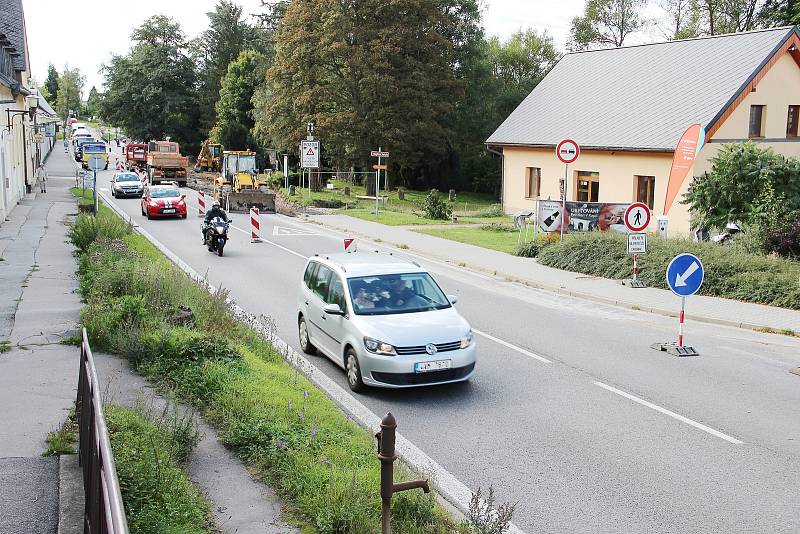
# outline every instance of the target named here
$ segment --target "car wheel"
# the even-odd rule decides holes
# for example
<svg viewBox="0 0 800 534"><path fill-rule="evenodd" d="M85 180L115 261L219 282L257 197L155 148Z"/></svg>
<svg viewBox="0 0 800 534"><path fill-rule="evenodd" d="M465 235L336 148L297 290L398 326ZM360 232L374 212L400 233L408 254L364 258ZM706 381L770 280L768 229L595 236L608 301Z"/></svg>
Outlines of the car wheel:
<svg viewBox="0 0 800 534"><path fill-rule="evenodd" d="M355 351L351 348L349 348L345 356L347 377L348 384L351 390L355 392L362 392L365 388L363 381L359 363Z"/></svg>
<svg viewBox="0 0 800 534"><path fill-rule="evenodd" d="M150 213L149 210L146 210L146 216L149 221L150 219L151 221L152 217Z"/></svg>
<svg viewBox="0 0 800 534"><path fill-rule="evenodd" d="M141 215L145 216L146 214L144 207L140 205L141 213Z"/></svg>
<svg viewBox="0 0 800 534"><path fill-rule="evenodd" d="M181 217L182 219L186 219L187 218L187 214L182 214Z"/></svg>
<svg viewBox="0 0 800 534"><path fill-rule="evenodd" d="M307 324L305 318L301 316L298 324L299 338L300 346L302 351L307 354L312 355L316 353L316 348L310 341Z"/></svg>

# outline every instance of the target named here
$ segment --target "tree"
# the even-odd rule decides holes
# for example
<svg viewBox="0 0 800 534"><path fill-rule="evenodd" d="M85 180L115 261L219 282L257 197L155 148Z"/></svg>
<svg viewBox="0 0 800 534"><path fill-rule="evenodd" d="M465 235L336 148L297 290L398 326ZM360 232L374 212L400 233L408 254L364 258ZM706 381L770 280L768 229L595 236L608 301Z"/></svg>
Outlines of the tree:
<svg viewBox="0 0 800 534"><path fill-rule="evenodd" d="M91 117L96 117L100 115L101 111L102 98L96 87L92 86L90 90L86 101L85 108L85 114Z"/></svg>
<svg viewBox="0 0 800 534"><path fill-rule="evenodd" d="M43 87L48 92L46 98L49 102L53 103L57 102L59 78L58 72L53 64L49 64L47 77L44 83Z"/></svg>
<svg viewBox="0 0 800 534"><path fill-rule="evenodd" d="M795 25L800 24L800 1L796 0L767 0L759 13L759 17L763 24L767 26L778 26Z"/></svg>
<svg viewBox="0 0 800 534"><path fill-rule="evenodd" d="M583 16L573 17L571 25L571 37L570 49L575 50L583 50L595 47L621 47L629 35L641 29L645 23L641 13L645 5L645 0L587 0Z"/></svg>
<svg viewBox="0 0 800 534"><path fill-rule="evenodd" d="M211 132L211 136L214 141L220 143L227 149L233 150L254 149L257 145L252 133L255 122L253 115L253 95L263 76L264 56L254 51L243 51L238 58L228 66L228 71L221 83L220 97L216 104L217 122Z"/></svg>
<svg viewBox="0 0 800 534"><path fill-rule="evenodd" d="M106 91L102 104L103 115L111 122L120 126L133 138L143 140L160 139L170 135L190 150L197 150L202 134L198 126L200 112L197 95L197 78L193 62L187 54L187 42L178 22L164 16L153 16L132 32L133 47L126 56L113 56L110 62L103 67Z"/></svg>
<svg viewBox="0 0 800 534"><path fill-rule="evenodd" d="M63 72L58 78L58 86L56 104L56 110L59 116L66 121L71 111L76 115L80 113L82 100L81 96L86 78L81 75L79 69L71 69L66 65Z"/></svg>
<svg viewBox="0 0 800 534"><path fill-rule="evenodd" d="M390 3L379 0L296 0L289 5L280 25L275 62L267 73L267 85L259 88L255 111L257 131L265 143L286 148L295 147L304 134L309 119L317 119L317 134L323 141L323 155L338 166L368 168L369 152L380 145L392 151L390 174L408 185L418 185L430 180L433 168L447 157L451 130L446 121L453 108L452 102L460 90L452 68L453 45L443 36L441 29L448 21L440 3L427 0L396 0Z"/></svg>
<svg viewBox="0 0 800 534"><path fill-rule="evenodd" d="M751 142L739 144L725 145L712 160L712 170L693 181L683 202L689 206L694 226L700 228L724 228L727 223L756 223L775 218L779 212L784 214L797 213L800 208L800 160L789 158L776 154L769 148L761 148Z"/></svg>
<svg viewBox="0 0 800 534"><path fill-rule="evenodd" d="M701 13L698 0L662 0L661 5L662 9L666 12L666 16L662 21L660 25L661 31L667 39L672 40L684 39L698 37L701 33Z"/></svg>
<svg viewBox="0 0 800 534"><path fill-rule="evenodd" d="M212 11L207 13L209 26L192 44L195 58L197 62L200 82L199 93L201 105L204 111L203 122L204 129L209 129L215 122L215 105L220 95L221 80L225 75L229 66L244 50L253 48L256 44L256 36L255 29L243 19L243 7L229 0L219 0Z"/></svg>

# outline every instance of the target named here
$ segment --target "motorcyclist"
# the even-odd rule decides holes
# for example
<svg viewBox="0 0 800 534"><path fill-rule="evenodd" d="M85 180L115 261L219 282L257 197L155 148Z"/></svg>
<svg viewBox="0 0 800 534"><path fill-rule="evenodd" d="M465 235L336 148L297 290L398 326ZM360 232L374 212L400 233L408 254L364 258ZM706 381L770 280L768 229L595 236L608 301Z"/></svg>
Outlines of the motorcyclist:
<svg viewBox="0 0 800 534"><path fill-rule="evenodd" d="M218 200L214 200L211 209L207 211L204 222L203 233L203 243L205 244L207 241L207 234L210 224L213 219L218 217L222 219L226 222L230 222L225 211L221 206Z"/></svg>

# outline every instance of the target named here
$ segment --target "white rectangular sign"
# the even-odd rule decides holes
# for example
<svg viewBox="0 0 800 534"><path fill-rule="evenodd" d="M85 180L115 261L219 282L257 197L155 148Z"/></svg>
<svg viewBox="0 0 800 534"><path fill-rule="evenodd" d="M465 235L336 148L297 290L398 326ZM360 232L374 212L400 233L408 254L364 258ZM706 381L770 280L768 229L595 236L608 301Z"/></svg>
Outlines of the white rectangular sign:
<svg viewBox="0 0 800 534"><path fill-rule="evenodd" d="M371 151L371 157L389 158L389 152L387 151Z"/></svg>
<svg viewBox="0 0 800 534"><path fill-rule="evenodd" d="M301 141L300 151L301 157L301 167L308 169L316 169L320 168L320 141Z"/></svg>
<svg viewBox="0 0 800 534"><path fill-rule="evenodd" d="M629 233L627 236L627 254L647 254L647 233Z"/></svg>

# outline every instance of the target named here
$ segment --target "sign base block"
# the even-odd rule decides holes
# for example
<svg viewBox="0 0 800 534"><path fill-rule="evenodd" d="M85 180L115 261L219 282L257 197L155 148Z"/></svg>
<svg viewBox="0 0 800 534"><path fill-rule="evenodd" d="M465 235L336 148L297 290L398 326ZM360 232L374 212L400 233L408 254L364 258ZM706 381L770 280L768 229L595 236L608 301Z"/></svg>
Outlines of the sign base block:
<svg viewBox="0 0 800 534"><path fill-rule="evenodd" d="M650 346L653 349L665 352L671 355L680 357L693 356L699 356L699 353L692 347L688 346L678 347L677 342L667 342L663 343L655 343Z"/></svg>
<svg viewBox="0 0 800 534"><path fill-rule="evenodd" d="M627 285L632 288L644 288L648 287L646 282L642 280L634 280L631 279L623 281L623 285Z"/></svg>

